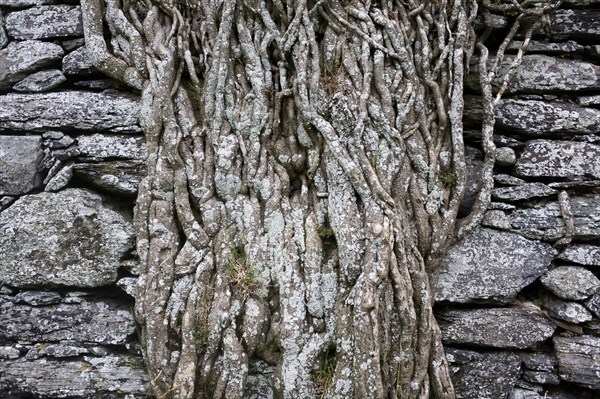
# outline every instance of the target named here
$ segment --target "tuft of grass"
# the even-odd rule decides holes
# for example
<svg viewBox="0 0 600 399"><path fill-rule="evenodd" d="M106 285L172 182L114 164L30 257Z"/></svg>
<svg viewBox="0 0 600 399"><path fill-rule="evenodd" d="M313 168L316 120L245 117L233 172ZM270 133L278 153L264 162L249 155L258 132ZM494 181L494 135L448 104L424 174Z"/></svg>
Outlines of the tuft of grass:
<svg viewBox="0 0 600 399"><path fill-rule="evenodd" d="M316 388L317 397L322 399L326 398L327 392L332 382L335 371L336 365L335 350L328 348L323 357L323 363L321 367L313 373L313 380L315 384Z"/></svg>
<svg viewBox="0 0 600 399"><path fill-rule="evenodd" d="M251 266L245 253L243 248L230 244L231 258L227 264L227 269L231 284L240 290L245 298L261 287L262 280L256 269Z"/></svg>
<svg viewBox="0 0 600 399"><path fill-rule="evenodd" d="M442 174L440 175L440 179L444 185L448 187L452 187L456 186L458 179L456 175L452 173L448 173L446 174Z"/></svg>

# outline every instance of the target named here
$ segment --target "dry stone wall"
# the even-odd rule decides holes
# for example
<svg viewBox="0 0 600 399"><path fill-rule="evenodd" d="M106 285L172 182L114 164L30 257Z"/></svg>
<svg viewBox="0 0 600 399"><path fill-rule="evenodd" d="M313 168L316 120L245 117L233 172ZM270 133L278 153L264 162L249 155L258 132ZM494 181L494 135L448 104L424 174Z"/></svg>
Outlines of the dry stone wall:
<svg viewBox="0 0 600 399"><path fill-rule="evenodd" d="M132 210L139 182L145 171L146 148L138 121L137 97L95 70L87 58L82 32L80 8L75 1L47 0L0 0L0 398L146 398L150 384L143 370L132 309L138 263L134 251ZM439 283L436 308L459 398L477 399L580 399L600 397L600 137L600 0L567 0L554 18L550 33L537 36L499 107L496 128L497 162L493 200L481 227L449 251ZM474 66L466 98L465 119L471 181L463 212L478 191L479 141L476 129L481 121L481 111L475 96L478 89ZM261 398L263 379L254 375L250 377L247 398ZM511 17L499 15L493 19L500 27Z"/></svg>

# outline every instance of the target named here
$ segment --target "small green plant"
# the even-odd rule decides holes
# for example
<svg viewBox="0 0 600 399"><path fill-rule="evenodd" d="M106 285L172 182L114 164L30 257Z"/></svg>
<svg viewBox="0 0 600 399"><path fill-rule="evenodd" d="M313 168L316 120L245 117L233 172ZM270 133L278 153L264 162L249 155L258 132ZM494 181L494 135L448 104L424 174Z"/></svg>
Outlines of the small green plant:
<svg viewBox="0 0 600 399"><path fill-rule="evenodd" d="M323 238L328 239L333 237L334 235L334 233L332 229L328 227L323 225L319 225L317 228L317 232L320 237Z"/></svg>
<svg viewBox="0 0 600 399"><path fill-rule="evenodd" d="M448 173L446 174L442 174L440 175L440 179L444 185L448 187L452 187L456 186L458 179L456 175L452 173Z"/></svg>
<svg viewBox="0 0 600 399"><path fill-rule="evenodd" d="M317 398L326 398L327 392L331 384L335 371L336 365L335 350L328 348L324 355L323 359L323 363L321 367L313 373L313 380L315 384L316 388Z"/></svg>
<svg viewBox="0 0 600 399"><path fill-rule="evenodd" d="M227 269L230 279L230 283L240 289L245 298L259 288L262 280L257 271L257 270L250 265L243 248L230 244L231 258L227 264Z"/></svg>

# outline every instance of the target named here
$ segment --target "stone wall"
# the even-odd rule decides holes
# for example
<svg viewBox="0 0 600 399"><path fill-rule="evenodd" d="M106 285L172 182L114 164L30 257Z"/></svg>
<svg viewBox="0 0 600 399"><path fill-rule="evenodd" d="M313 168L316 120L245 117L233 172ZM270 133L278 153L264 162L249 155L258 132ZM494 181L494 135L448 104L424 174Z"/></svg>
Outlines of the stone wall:
<svg viewBox="0 0 600 399"><path fill-rule="evenodd" d="M150 384L143 371L132 310L137 267L131 218L138 182L144 173L145 145L137 119L137 98L119 84L99 74L87 60L82 34L80 10L75 2L54 0L0 0L0 398L147 398ZM499 108L496 128L497 162L493 202L481 227L449 252L439 284L436 307L459 397L477 399L596 398L600 393L600 249L600 25L600 0L569 0L557 14L549 36L537 37ZM472 182L464 207L476 193L479 159L477 127L482 115L474 96L467 94L465 120ZM478 90L474 77L468 83L472 94ZM497 16L498 24L506 23L507 17Z"/></svg>

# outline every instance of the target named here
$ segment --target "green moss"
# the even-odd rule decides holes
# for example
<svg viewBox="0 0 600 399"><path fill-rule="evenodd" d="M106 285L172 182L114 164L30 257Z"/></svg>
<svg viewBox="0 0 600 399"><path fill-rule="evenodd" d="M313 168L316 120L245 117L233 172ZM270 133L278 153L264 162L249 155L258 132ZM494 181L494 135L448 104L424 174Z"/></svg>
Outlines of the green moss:
<svg viewBox="0 0 600 399"><path fill-rule="evenodd" d="M444 185L448 187L452 187L456 186L458 179L456 175L452 173L447 173L449 174L442 174L440 175L440 179Z"/></svg>
<svg viewBox="0 0 600 399"><path fill-rule="evenodd" d="M318 235L321 237L326 239L331 238L334 236L334 233L332 229L328 227L323 225L319 225L317 228Z"/></svg>

